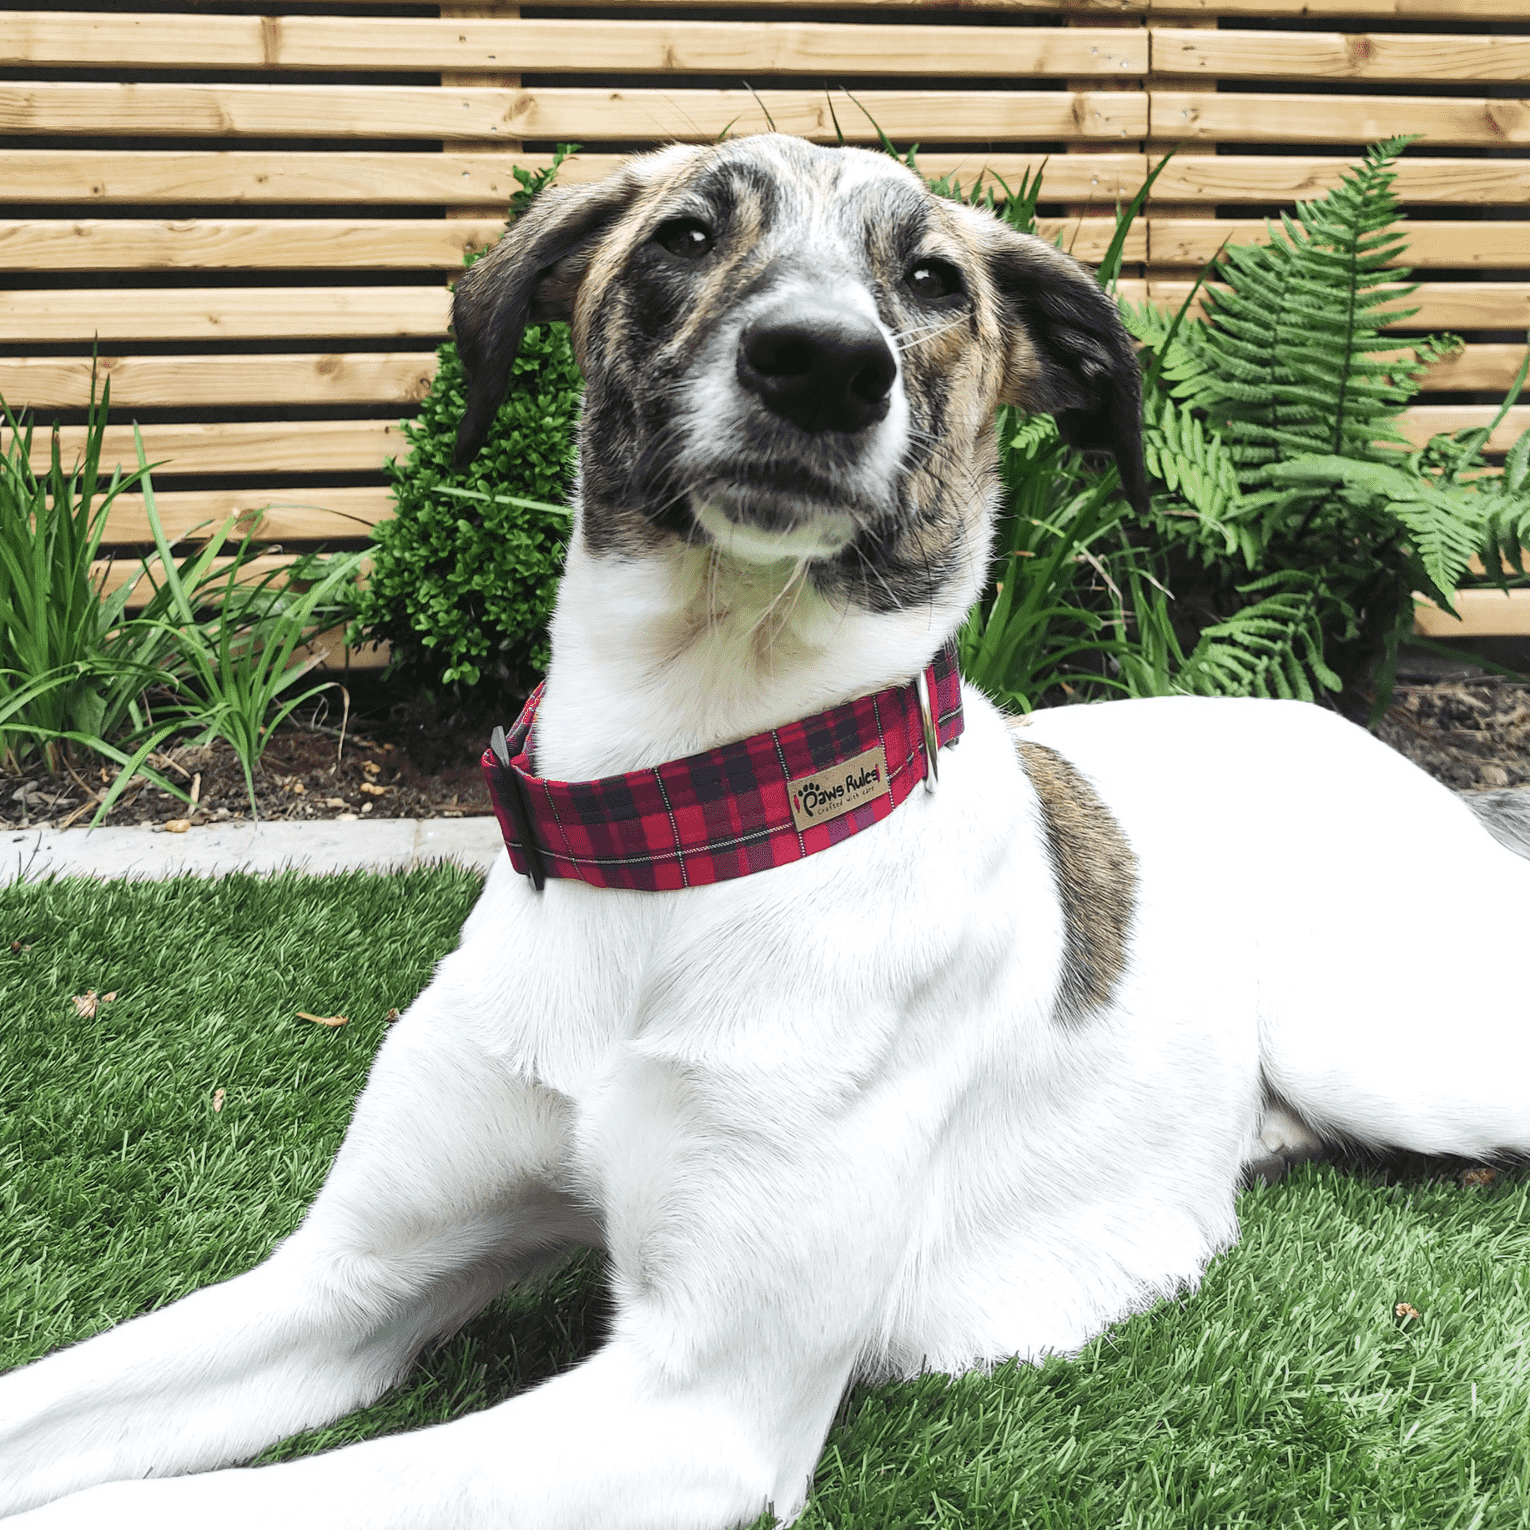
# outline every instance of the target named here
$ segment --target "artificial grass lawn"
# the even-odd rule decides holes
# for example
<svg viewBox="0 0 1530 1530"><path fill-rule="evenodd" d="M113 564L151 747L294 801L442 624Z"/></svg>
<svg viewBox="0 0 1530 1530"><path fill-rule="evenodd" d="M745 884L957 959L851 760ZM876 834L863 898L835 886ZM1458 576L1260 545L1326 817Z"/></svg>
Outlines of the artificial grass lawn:
<svg viewBox="0 0 1530 1530"><path fill-rule="evenodd" d="M1123 1323L1074 1360L855 1391L840 1411L802 1527L1011 1526L1489 1527L1530 1524L1530 1365L1530 1185L1517 1173L1480 1188L1441 1178L1395 1183L1310 1167L1242 1197L1243 1242L1213 1265L1198 1294ZM249 1266L294 1225L321 1181L391 1007L407 1005L450 945L479 885L469 873L440 869L391 876L283 877L107 885L65 881L0 889L0 1366L15 1364ZM577 1360L598 1344L604 1309L597 1257L580 1256L543 1288L497 1302L376 1406L269 1451L268 1461L401 1427L440 1421L497 1401ZM92 989L118 996L85 1018L70 1000ZM296 1011L351 1017L337 1030L296 1019ZM1409 1302L1421 1316L1399 1321L1396 1303Z"/></svg>

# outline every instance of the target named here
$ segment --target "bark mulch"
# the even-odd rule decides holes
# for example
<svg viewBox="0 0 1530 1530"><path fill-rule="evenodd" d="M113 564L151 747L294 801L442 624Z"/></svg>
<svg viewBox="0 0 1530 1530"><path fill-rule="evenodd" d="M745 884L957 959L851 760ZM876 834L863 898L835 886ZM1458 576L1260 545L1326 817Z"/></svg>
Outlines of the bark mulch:
<svg viewBox="0 0 1530 1530"><path fill-rule="evenodd" d="M1376 729L1378 736L1448 786L1463 791L1530 786L1530 684L1503 679L1481 678L1398 685L1393 701Z"/></svg>
<svg viewBox="0 0 1530 1530"><path fill-rule="evenodd" d="M456 717L440 718L421 709L419 713L359 719L344 731L309 719L283 724L266 748L254 774L256 809L260 818L289 820L454 817L492 813L478 761L492 725ZM204 747L181 746L152 757L157 770L196 797L196 809L142 779L128 786L104 822L111 825L223 822L250 818L252 805L243 773L232 747L219 739ZM97 763L49 772L37 765L20 775L0 775L0 823L10 827L87 826L116 768Z"/></svg>

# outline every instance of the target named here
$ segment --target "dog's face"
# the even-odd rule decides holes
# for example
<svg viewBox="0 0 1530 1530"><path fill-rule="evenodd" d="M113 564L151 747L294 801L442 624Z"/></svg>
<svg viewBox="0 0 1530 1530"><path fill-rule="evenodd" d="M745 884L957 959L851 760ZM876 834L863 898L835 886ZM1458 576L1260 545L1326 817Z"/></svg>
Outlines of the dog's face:
<svg viewBox="0 0 1530 1530"><path fill-rule="evenodd" d="M1112 305L1086 270L1045 242L1016 233L990 215L935 196L915 174L888 156L765 134L705 148L677 146L631 161L602 184L547 192L458 286L453 317L471 388L458 457L477 451L502 396L523 328L530 319L567 318L587 384L581 438L581 536L591 553L637 556L670 542L710 542L743 561L806 560L817 588L875 611L910 605L983 567L997 480L993 414L1001 401L1056 414L1066 439L1115 452L1131 500L1144 504L1139 433L1140 385L1134 353Z"/></svg>

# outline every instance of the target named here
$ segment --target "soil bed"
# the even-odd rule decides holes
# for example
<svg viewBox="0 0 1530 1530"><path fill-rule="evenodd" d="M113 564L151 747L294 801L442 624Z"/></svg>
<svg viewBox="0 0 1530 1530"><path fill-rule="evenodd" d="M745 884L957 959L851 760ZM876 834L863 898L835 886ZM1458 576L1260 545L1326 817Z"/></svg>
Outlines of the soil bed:
<svg viewBox="0 0 1530 1530"><path fill-rule="evenodd" d="M352 717L342 737L332 710L326 724L317 725L311 715L279 727L254 771L256 809L261 819L290 820L457 817L492 813L479 762L493 723L420 707ZM128 786L104 822L111 825L225 822L251 818L251 801L243 772L231 746L218 739L208 746L172 748L152 759L157 770L197 797L196 809L143 779ZM98 762L50 773L38 763L21 775L0 775L0 822L12 827L87 827L116 768Z"/></svg>
<svg viewBox="0 0 1530 1530"><path fill-rule="evenodd" d="M287 820L456 817L491 813L478 761L494 723L489 718L374 702L372 709L353 716L342 743L339 728L306 720L284 724L266 750L254 777L259 817ZM1377 735L1457 791L1530 786L1530 684L1491 677L1400 683ZM231 747L219 740L210 746L175 748L156 758L158 769L189 791L196 785L197 809L145 782L130 785L106 821L111 824L231 821L250 817L251 807L244 777ZM87 826L113 771L96 764L85 773L32 771L0 777L0 821L9 827Z"/></svg>
<svg viewBox="0 0 1530 1530"><path fill-rule="evenodd" d="M1484 678L1398 685L1392 702L1376 730L1378 736L1451 788L1462 791L1530 786L1530 684L1502 679Z"/></svg>

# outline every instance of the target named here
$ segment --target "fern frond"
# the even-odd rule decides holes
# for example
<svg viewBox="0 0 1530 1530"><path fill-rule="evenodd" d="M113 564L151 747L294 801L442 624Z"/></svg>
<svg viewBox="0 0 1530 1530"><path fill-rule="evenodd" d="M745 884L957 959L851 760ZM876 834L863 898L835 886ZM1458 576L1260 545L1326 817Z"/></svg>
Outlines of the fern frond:
<svg viewBox="0 0 1530 1530"><path fill-rule="evenodd" d="M1225 285L1207 290L1207 321L1192 327L1163 370L1178 400L1206 412L1232 448L1245 489L1264 486L1270 465L1291 454L1344 454L1377 461L1379 443L1402 444L1397 419L1415 388L1415 375L1433 354L1411 366L1398 365L1396 343L1381 336L1380 322L1397 322L1396 304L1412 293L1407 271L1394 265L1407 242L1396 226L1393 162L1401 139L1379 145L1325 197L1298 204L1296 214L1267 225L1267 243L1227 248L1222 263Z"/></svg>
<svg viewBox="0 0 1530 1530"><path fill-rule="evenodd" d="M1392 520L1405 532L1416 563L1416 572L1427 593L1449 610L1455 587L1483 545L1488 533L1481 494L1459 487L1441 488L1420 474L1417 456L1404 459L1403 467L1333 456L1309 456L1274 465L1269 475L1279 486L1342 489L1369 499L1376 511Z"/></svg>
<svg viewBox="0 0 1530 1530"><path fill-rule="evenodd" d="M1207 528L1216 532L1226 553L1238 550L1237 536L1227 524L1241 494L1233 459L1220 437L1212 431L1187 407L1161 392L1152 391L1144 396L1143 441L1147 471L1182 501Z"/></svg>
<svg viewBox="0 0 1530 1530"><path fill-rule="evenodd" d="M1323 635L1319 612L1319 581L1315 576L1293 570L1283 570L1237 587L1239 595L1251 601L1225 621L1203 628L1197 645L1175 678L1176 687L1188 694L1246 696L1314 701L1315 688L1337 691L1342 682L1323 659Z"/></svg>

